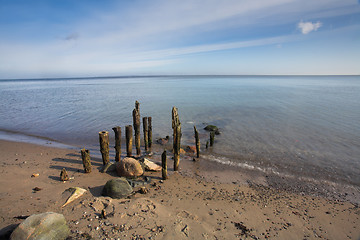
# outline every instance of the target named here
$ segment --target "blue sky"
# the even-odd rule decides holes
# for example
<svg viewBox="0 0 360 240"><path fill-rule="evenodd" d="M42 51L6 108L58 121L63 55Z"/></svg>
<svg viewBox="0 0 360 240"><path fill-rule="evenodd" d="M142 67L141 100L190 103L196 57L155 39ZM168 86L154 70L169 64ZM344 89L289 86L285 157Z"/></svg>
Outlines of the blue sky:
<svg viewBox="0 0 360 240"><path fill-rule="evenodd" d="M137 75L168 74L360 74L360 0L190 0L134 0L128 1L64 0L54 1L36 0L30 1L0 0L0 78L80 77L85 76Z"/></svg>

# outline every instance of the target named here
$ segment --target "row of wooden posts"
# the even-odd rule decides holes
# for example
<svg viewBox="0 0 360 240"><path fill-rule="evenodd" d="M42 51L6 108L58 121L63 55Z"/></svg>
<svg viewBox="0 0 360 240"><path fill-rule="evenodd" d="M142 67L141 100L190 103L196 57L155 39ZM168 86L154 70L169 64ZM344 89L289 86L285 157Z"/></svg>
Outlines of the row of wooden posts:
<svg viewBox="0 0 360 240"><path fill-rule="evenodd" d="M133 125L128 125L125 127L126 149L127 157L132 157L133 135L133 126L134 126L135 139L136 155L141 156L140 141L140 110L139 106L140 104L137 100L135 103L135 107L132 113L133 117ZM173 146L174 162L174 171L178 171L179 167L181 143L181 125L178 114L178 109L173 106L172 111ZM143 117L143 129L145 153L151 152L152 142L152 117ZM103 165L109 164L109 131L101 131L99 133L100 151L102 155ZM121 156L121 127L117 126L111 129L115 132L115 161L119 163ZM81 154L85 173L90 173L91 169L90 154L88 149L81 149ZM167 179L167 168L166 149L162 154L162 175L163 179ZM194 127L196 150L196 157L199 158L200 154L200 143L199 134L195 125ZM210 146L213 146L215 133L210 131ZM206 144L206 148L208 148L208 141Z"/></svg>

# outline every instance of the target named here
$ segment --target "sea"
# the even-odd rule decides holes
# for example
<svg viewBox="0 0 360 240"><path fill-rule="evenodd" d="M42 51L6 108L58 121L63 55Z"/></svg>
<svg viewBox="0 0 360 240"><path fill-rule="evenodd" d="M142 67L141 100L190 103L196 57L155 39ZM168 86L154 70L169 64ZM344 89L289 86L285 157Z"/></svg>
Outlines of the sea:
<svg viewBox="0 0 360 240"><path fill-rule="evenodd" d="M152 116L153 139L172 135L171 120L171 107L177 107L182 127L182 145L194 145L194 125L199 129L202 151L207 156L207 160L241 169L311 180L360 187L360 76L132 76L130 77L105 77L58 79L42 79L0 80L0 139L38 143L61 147L77 148L84 147L98 150L98 131L109 131L112 143L114 134L112 130L114 126L122 127L124 136L125 125L132 125L132 113L135 101L139 101L141 117ZM206 150L204 145L209 138L209 133L203 129L207 124L216 125L220 130L220 135L216 135L214 146Z"/></svg>

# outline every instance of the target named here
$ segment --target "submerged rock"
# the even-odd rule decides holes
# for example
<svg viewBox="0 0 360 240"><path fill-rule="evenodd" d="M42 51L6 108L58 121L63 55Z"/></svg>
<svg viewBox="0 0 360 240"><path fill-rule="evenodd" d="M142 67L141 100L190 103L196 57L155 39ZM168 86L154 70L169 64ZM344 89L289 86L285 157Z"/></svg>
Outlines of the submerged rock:
<svg viewBox="0 0 360 240"><path fill-rule="evenodd" d="M32 240L44 240L48 239L57 240L63 240L67 238L70 232L68 227L66 223L65 217L61 214L50 212L46 212L48 213L36 214L32 215L19 225L13 232L10 237L11 240L21 240L25 239Z"/></svg>
<svg viewBox="0 0 360 240"><path fill-rule="evenodd" d="M204 130L212 132L215 132L216 135L219 135L220 133L220 132L217 126L213 125L207 125L204 129Z"/></svg>
<svg viewBox="0 0 360 240"><path fill-rule="evenodd" d="M144 172L142 167L141 166L140 162L135 159L130 157L127 157L125 158L119 162L116 163L116 169L118 176L123 177L131 178L135 178L140 176L143 175Z"/></svg>
<svg viewBox="0 0 360 240"><path fill-rule="evenodd" d="M166 138L160 138L156 140L156 142L162 145L166 145L167 144L169 140L169 136L164 137Z"/></svg>
<svg viewBox="0 0 360 240"><path fill-rule="evenodd" d="M107 182L104 187L102 193L103 196L108 196L112 198L119 199L124 198L130 195L133 191L133 189L125 178L117 178L107 181Z"/></svg>

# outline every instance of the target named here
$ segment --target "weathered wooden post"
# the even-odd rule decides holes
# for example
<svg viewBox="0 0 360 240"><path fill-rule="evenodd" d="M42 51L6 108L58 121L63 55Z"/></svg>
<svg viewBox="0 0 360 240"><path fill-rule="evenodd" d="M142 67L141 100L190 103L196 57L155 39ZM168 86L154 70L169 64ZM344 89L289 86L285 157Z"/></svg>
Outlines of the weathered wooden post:
<svg viewBox="0 0 360 240"><path fill-rule="evenodd" d="M196 126L194 126L195 139L196 151L196 157L199 158L200 154L200 141L198 131L196 128Z"/></svg>
<svg viewBox="0 0 360 240"><path fill-rule="evenodd" d="M173 107L172 112L172 119L173 137L173 143L174 161L174 171L178 171L179 163L180 159L181 131L181 124L179 120L178 112L176 107Z"/></svg>
<svg viewBox="0 0 360 240"><path fill-rule="evenodd" d="M148 117L148 141L149 151L151 151L152 143L152 117Z"/></svg>
<svg viewBox="0 0 360 240"><path fill-rule="evenodd" d="M91 171L91 167L92 169L91 165L90 156L89 150L88 150L84 148L82 150L81 148L81 153L83 165L85 173L90 173Z"/></svg>
<svg viewBox="0 0 360 240"><path fill-rule="evenodd" d="M139 106L140 104L137 100L135 103L135 108L132 113L133 117L133 123L135 135L135 142L136 150L136 154L139 155L141 154L140 143L140 111Z"/></svg>
<svg viewBox="0 0 360 240"><path fill-rule="evenodd" d="M167 161L166 150L163 151L165 152L163 152L161 157L162 159L162 179L165 180L167 179Z"/></svg>
<svg viewBox="0 0 360 240"><path fill-rule="evenodd" d="M103 165L106 165L109 161L109 136L108 131L103 131L99 132L100 150L100 151L102 155Z"/></svg>
<svg viewBox="0 0 360 240"><path fill-rule="evenodd" d="M115 161L118 162L120 161L121 155L121 127L117 126L113 128L112 128L115 134L115 145L114 147L116 151L115 156Z"/></svg>
<svg viewBox="0 0 360 240"><path fill-rule="evenodd" d="M209 145L209 141L207 141L206 144L206 149L208 149Z"/></svg>
<svg viewBox="0 0 360 240"><path fill-rule="evenodd" d="M67 172L65 168L63 168L60 174L60 180L64 182L64 181L68 181L69 179L68 173Z"/></svg>
<svg viewBox="0 0 360 240"><path fill-rule="evenodd" d="M133 140L132 133L132 127L133 126L129 125L127 126L126 127L126 142L127 156L130 157L132 156L132 144Z"/></svg>
<svg viewBox="0 0 360 240"><path fill-rule="evenodd" d="M213 146L214 142L215 135L215 131L211 131L210 134L210 146Z"/></svg>
<svg viewBox="0 0 360 240"><path fill-rule="evenodd" d="M143 117L143 128L144 138L145 152L148 152L149 149L148 144L148 117Z"/></svg>

